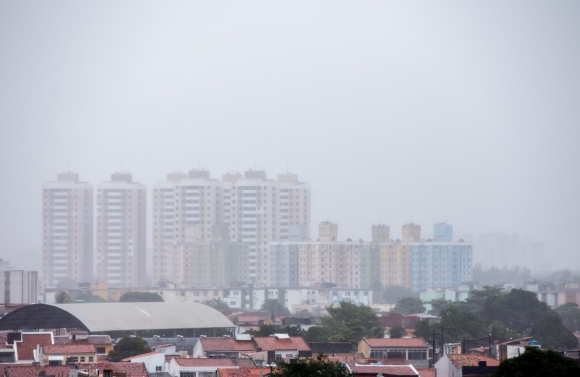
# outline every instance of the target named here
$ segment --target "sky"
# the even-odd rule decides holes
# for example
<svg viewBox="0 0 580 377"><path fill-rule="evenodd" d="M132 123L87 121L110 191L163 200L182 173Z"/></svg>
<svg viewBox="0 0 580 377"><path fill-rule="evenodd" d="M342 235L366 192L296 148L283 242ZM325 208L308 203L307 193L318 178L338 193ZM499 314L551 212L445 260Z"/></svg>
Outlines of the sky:
<svg viewBox="0 0 580 377"><path fill-rule="evenodd" d="M340 239L370 239L371 224L390 224L392 236L400 237L402 223L420 223L426 236L436 221L452 223L456 234L473 235L498 231L514 233L544 242L545 254L553 268L580 269L577 235L580 228L580 153L577 148L580 140L580 4L576 1L396 2L374 1L249 1L243 2L201 1L41 2L0 2L0 258L14 260L21 269L41 254L41 185L65 170L79 173L82 181L96 183L108 180L112 172L130 171L134 180L150 185L170 172L206 168L215 179L228 172L265 168L270 179L289 170L311 185L313 234L320 220L338 222Z"/></svg>

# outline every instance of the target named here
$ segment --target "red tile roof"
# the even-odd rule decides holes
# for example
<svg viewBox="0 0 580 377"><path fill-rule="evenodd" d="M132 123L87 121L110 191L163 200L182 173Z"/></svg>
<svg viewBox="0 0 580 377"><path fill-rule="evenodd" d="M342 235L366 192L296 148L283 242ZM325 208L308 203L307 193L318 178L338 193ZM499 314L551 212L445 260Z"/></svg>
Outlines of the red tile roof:
<svg viewBox="0 0 580 377"><path fill-rule="evenodd" d="M74 340L68 335L64 335L62 336L54 336L54 344L86 344L107 345L112 344L111 338L107 335L89 335L87 339L78 339Z"/></svg>
<svg viewBox="0 0 580 377"><path fill-rule="evenodd" d="M157 355L162 353L156 352L150 352L146 353L137 355L122 359L121 361L124 362L129 362L133 359L135 359L152 355Z"/></svg>
<svg viewBox="0 0 580 377"><path fill-rule="evenodd" d="M68 377L72 366L42 366L20 365L7 365L2 368L3 372L5 370L8 376L13 377L24 377L39 376L40 373L44 371L45 375L59 377Z"/></svg>
<svg viewBox="0 0 580 377"><path fill-rule="evenodd" d="M260 347L263 351L286 350L311 351L311 349L302 337L298 336L293 336L288 339L280 339L273 336L267 337L254 337L254 340L258 347Z"/></svg>
<svg viewBox="0 0 580 377"><path fill-rule="evenodd" d="M348 364L349 366L353 366L357 364L358 363L362 363L366 362L366 359L362 353L349 353L347 354L338 354L330 355L328 356L329 360L333 361L337 361L341 363Z"/></svg>
<svg viewBox="0 0 580 377"><path fill-rule="evenodd" d="M237 367L234 363L231 358L176 358L175 360L178 365L182 367Z"/></svg>
<svg viewBox="0 0 580 377"><path fill-rule="evenodd" d="M256 365L253 359L249 358L236 358L236 362L239 367L256 367Z"/></svg>
<svg viewBox="0 0 580 377"><path fill-rule="evenodd" d="M261 377L270 374L270 369L266 367L255 367L247 368L242 368L237 369L225 368L218 368L219 374L222 377Z"/></svg>
<svg viewBox="0 0 580 377"><path fill-rule="evenodd" d="M232 351L255 351L255 344L251 341L240 341L233 338L199 338L205 352Z"/></svg>
<svg viewBox="0 0 580 377"><path fill-rule="evenodd" d="M498 360L484 356L479 355L467 354L449 354L445 356L447 356L456 368L459 368L465 366L478 366L478 361L482 360L486 361L487 366L498 366L500 362Z"/></svg>
<svg viewBox="0 0 580 377"><path fill-rule="evenodd" d="M84 353L91 354L95 354L96 350L95 346L91 344L61 344L57 345L43 345L43 353L46 354L60 355L61 354L80 354Z"/></svg>
<svg viewBox="0 0 580 377"><path fill-rule="evenodd" d="M419 376L422 377L435 377L435 373L434 369L430 368L426 368L420 369L415 369L419 372Z"/></svg>
<svg viewBox="0 0 580 377"><path fill-rule="evenodd" d="M39 344L44 345L48 345L52 344L52 333L35 333L37 334L22 333L22 341L15 341L16 350L17 356L19 361L28 360L34 360L33 352Z"/></svg>
<svg viewBox="0 0 580 377"><path fill-rule="evenodd" d="M368 344L372 347L428 347L428 346L424 339L420 338L364 338Z"/></svg>
<svg viewBox="0 0 580 377"><path fill-rule="evenodd" d="M377 365L357 365L350 369L352 369L355 375L370 375L377 376L380 372L384 376L417 376L417 373L408 365L403 366Z"/></svg>
<svg viewBox="0 0 580 377"><path fill-rule="evenodd" d="M77 364L79 369L85 371L97 369L101 370L106 369L111 370L118 373L125 373L127 377L150 377L147 371L144 363L138 362L98 362L96 363L81 363Z"/></svg>

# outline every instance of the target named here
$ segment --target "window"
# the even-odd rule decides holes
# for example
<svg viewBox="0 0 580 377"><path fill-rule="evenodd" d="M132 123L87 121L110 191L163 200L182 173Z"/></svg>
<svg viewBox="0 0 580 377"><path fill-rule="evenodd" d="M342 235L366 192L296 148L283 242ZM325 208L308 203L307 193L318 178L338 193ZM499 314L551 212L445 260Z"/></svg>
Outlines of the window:
<svg viewBox="0 0 580 377"><path fill-rule="evenodd" d="M94 357L93 356L89 356L88 358L89 362L93 362L94 361Z"/></svg>
<svg viewBox="0 0 580 377"><path fill-rule="evenodd" d="M196 372L180 372L180 377L196 377Z"/></svg>

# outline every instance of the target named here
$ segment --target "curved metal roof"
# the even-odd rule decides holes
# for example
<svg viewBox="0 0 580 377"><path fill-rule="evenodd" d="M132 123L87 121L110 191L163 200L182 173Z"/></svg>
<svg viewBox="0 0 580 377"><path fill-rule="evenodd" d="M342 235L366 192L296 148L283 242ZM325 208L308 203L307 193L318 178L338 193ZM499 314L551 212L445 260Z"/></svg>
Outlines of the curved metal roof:
<svg viewBox="0 0 580 377"><path fill-rule="evenodd" d="M200 328L234 328L234 324L220 312L206 305L198 303L133 302L126 303L93 303L71 304L34 304L17 309L0 319L0 330L38 329L53 328L82 328L92 332L137 330Z"/></svg>

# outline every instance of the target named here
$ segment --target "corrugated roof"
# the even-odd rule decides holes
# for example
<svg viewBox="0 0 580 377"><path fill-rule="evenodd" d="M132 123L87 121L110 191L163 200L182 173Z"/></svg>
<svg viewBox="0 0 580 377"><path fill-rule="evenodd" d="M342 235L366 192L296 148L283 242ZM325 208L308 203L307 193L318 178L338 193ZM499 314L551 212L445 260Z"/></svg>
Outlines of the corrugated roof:
<svg viewBox="0 0 580 377"><path fill-rule="evenodd" d="M94 303L72 304L34 304L17 309L0 319L0 329L39 328L84 327L91 332L168 329L199 328L234 328L234 324L220 312L206 305L197 303L129 302L127 303Z"/></svg>

